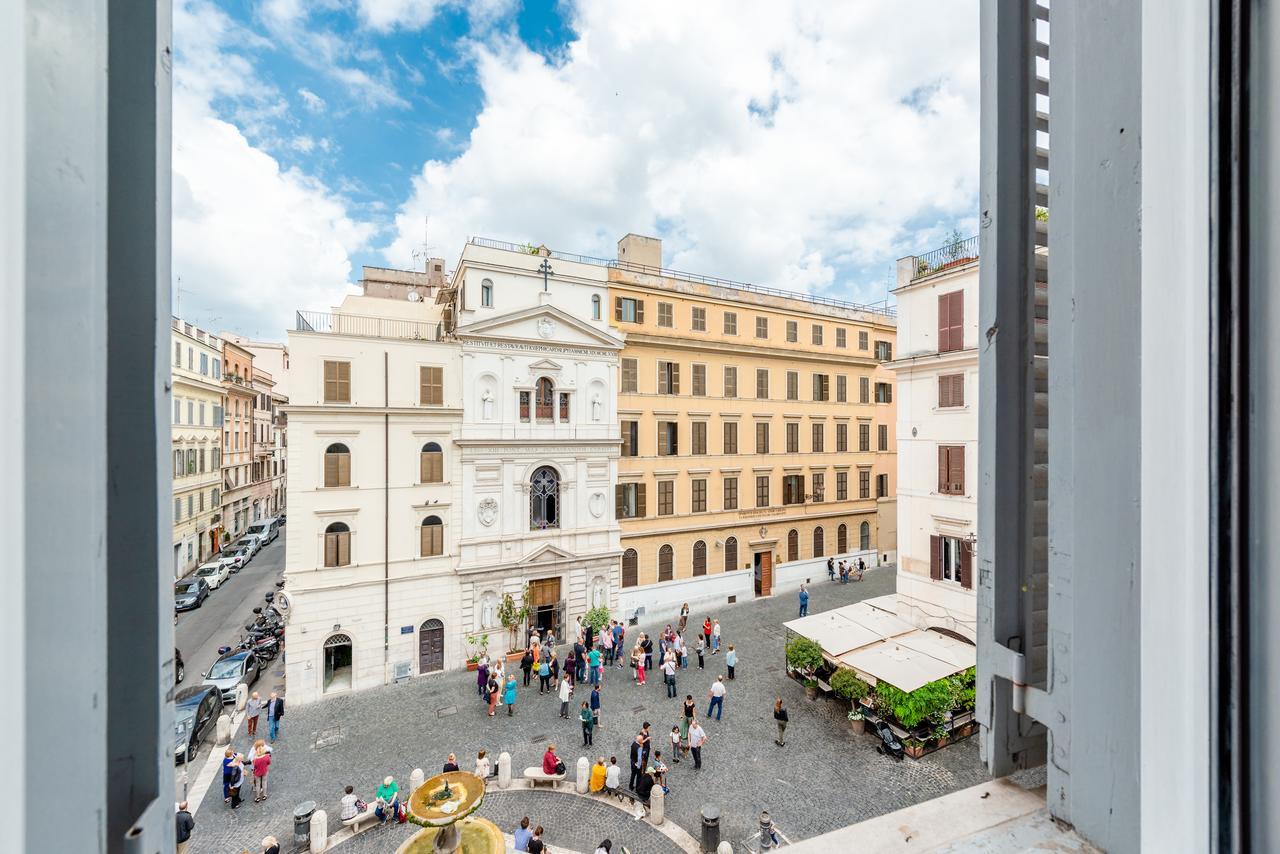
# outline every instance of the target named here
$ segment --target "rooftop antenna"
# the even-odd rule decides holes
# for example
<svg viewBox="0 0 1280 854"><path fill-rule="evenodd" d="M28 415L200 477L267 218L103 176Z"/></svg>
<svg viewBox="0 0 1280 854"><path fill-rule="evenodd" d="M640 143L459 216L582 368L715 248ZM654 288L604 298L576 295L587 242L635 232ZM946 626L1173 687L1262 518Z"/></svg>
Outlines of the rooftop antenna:
<svg viewBox="0 0 1280 854"><path fill-rule="evenodd" d="M412 251L412 255L415 265L415 273L416 271L416 266L420 261L425 274L427 271L427 267L431 254L433 248L429 242L429 216L424 217L424 238L422 243Z"/></svg>

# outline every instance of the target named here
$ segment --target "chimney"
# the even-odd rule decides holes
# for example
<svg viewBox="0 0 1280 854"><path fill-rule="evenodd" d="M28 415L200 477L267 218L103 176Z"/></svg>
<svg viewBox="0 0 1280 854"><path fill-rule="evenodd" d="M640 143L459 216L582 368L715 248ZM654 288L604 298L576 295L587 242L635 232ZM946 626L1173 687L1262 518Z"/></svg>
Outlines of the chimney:
<svg viewBox="0 0 1280 854"><path fill-rule="evenodd" d="M662 239L629 233L617 242L618 249L617 256L618 261L646 267L662 268Z"/></svg>
<svg viewBox="0 0 1280 854"><path fill-rule="evenodd" d="M432 288L441 288L445 286L445 263L443 259L437 258L429 258L427 262L427 268L426 272L428 284Z"/></svg>

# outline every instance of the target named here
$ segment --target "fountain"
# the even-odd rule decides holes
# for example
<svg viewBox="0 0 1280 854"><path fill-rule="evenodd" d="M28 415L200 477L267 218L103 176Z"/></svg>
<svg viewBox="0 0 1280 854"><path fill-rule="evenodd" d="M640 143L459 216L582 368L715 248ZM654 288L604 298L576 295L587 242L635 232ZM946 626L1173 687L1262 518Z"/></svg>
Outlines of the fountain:
<svg viewBox="0 0 1280 854"><path fill-rule="evenodd" d="M502 832L491 822L473 814L480 808L485 792L485 781L472 773L454 771L432 776L410 795L407 804L408 820L424 828L398 847L396 854L501 854L506 850Z"/></svg>

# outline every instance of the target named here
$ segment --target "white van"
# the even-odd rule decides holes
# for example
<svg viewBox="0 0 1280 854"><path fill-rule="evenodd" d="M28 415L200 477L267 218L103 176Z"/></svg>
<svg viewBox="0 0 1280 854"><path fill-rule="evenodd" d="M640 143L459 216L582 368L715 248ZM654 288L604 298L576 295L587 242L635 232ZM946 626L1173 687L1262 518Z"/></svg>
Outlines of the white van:
<svg viewBox="0 0 1280 854"><path fill-rule="evenodd" d="M278 537L279 529L279 524L275 518L261 520L249 526L244 534L258 536L264 546Z"/></svg>

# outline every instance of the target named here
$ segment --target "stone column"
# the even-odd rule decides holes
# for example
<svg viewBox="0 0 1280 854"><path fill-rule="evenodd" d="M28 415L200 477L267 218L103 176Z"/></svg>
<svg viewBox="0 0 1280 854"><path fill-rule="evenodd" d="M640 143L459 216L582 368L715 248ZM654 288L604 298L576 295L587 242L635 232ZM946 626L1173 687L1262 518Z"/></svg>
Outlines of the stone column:
<svg viewBox="0 0 1280 854"><path fill-rule="evenodd" d="M511 758L509 753L504 751L500 755L498 759L498 786L502 789L509 789L512 777L511 770Z"/></svg>
<svg viewBox="0 0 1280 854"><path fill-rule="evenodd" d="M246 707L249 693L248 688L244 683L237 685L235 697L235 703L234 707L236 711L243 711Z"/></svg>
<svg viewBox="0 0 1280 854"><path fill-rule="evenodd" d="M425 780L424 770L415 767L411 773L409 785L409 796L411 797L423 784Z"/></svg>
<svg viewBox="0 0 1280 854"><path fill-rule="evenodd" d="M313 854L319 854L328 847L328 834L327 813L321 809L317 809L310 818L310 830L309 851Z"/></svg>
<svg viewBox="0 0 1280 854"><path fill-rule="evenodd" d="M656 826L661 825L664 819L665 795L663 788L656 784L651 791L650 798L648 819L650 823Z"/></svg>
<svg viewBox="0 0 1280 854"><path fill-rule="evenodd" d="M219 716L216 725L216 743L218 746L229 744L231 739L231 718L225 713Z"/></svg>
<svg viewBox="0 0 1280 854"><path fill-rule="evenodd" d="M587 794L589 787L590 764L587 757L583 756L578 759L576 765L575 789L578 794Z"/></svg>
<svg viewBox="0 0 1280 854"><path fill-rule="evenodd" d="M721 841L716 850L716 854L733 854L733 849L731 844L727 841Z"/></svg>

